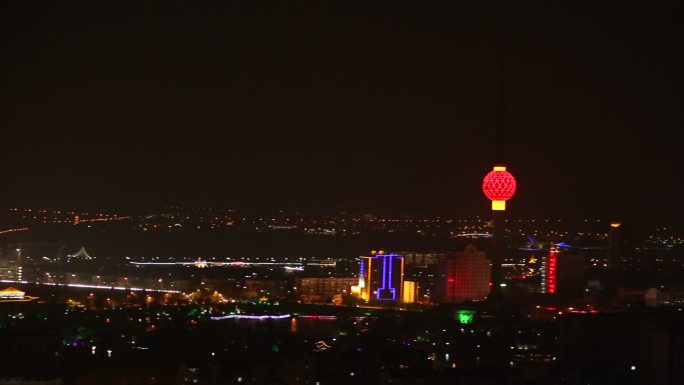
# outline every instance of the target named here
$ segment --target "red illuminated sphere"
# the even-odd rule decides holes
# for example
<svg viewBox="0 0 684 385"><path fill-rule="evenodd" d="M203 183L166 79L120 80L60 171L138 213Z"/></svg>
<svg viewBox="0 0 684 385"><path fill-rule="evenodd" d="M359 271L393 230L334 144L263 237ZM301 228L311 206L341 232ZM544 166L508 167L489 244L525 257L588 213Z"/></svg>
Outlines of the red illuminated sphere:
<svg viewBox="0 0 684 385"><path fill-rule="evenodd" d="M495 170L488 173L483 180L482 187L484 193L489 200L505 201L511 198L515 194L516 188L516 181L512 174L507 171L499 171Z"/></svg>

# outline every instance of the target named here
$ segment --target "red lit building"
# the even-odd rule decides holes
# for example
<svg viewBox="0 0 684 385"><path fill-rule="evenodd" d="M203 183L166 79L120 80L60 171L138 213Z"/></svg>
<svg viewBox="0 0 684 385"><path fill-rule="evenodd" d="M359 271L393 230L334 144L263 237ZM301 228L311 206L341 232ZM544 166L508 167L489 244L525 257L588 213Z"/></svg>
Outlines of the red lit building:
<svg viewBox="0 0 684 385"><path fill-rule="evenodd" d="M437 273L435 302L444 303L457 303L472 300L483 300L489 295L490 287L489 285L491 276L491 262L483 251L478 251L477 247L473 244L467 244L463 250L448 253L439 263Z"/></svg>
<svg viewBox="0 0 684 385"><path fill-rule="evenodd" d="M552 248L546 256L542 259L541 268L541 293L552 294L556 294L557 284L557 275L558 255L558 251L556 248Z"/></svg>
<svg viewBox="0 0 684 385"><path fill-rule="evenodd" d="M585 258L583 254L566 251L560 251L557 247L552 247L546 256L542 258L540 271L541 279L541 293L551 294L555 294L559 293L564 294L580 291L584 283Z"/></svg>

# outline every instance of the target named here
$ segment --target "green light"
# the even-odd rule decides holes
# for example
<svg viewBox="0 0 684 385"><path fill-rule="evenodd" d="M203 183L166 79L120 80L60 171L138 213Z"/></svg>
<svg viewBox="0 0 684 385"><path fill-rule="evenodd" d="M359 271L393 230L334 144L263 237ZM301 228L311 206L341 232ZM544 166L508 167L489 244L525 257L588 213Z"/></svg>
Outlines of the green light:
<svg viewBox="0 0 684 385"><path fill-rule="evenodd" d="M459 323L462 324L468 324L472 323L474 317L475 311L471 310L458 310L457 313L457 318Z"/></svg>

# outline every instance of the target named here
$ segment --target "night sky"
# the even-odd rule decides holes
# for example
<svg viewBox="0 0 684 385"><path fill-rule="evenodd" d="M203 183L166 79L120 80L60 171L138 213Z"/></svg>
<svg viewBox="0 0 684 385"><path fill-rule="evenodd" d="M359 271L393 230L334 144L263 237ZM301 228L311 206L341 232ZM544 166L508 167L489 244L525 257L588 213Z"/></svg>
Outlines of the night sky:
<svg viewBox="0 0 684 385"><path fill-rule="evenodd" d="M681 2L611 2L495 2L487 1L401 2L336 1L253 2L68 2L1 1L2 49L0 100L2 206L142 209L171 204L202 206L290 209L460 216L488 214L488 203L480 191L481 179L492 167L502 62L506 62L506 155L508 166L518 179L520 189L509 205L512 217L625 218L683 222L676 202L683 196L681 133L684 121L684 28Z"/></svg>

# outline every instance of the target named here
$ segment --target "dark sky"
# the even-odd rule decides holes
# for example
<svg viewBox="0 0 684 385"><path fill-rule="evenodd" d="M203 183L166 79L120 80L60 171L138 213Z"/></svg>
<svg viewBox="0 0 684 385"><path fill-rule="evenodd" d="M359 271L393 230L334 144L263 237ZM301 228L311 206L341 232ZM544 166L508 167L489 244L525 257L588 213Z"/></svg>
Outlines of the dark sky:
<svg viewBox="0 0 684 385"><path fill-rule="evenodd" d="M229 2L56 2L0 1L0 21L2 25L1 144L2 201L4 206L58 206L132 209L172 204L420 213L460 216L488 213L488 204L480 190L481 177L492 167L502 57L506 61L507 162L519 181L518 195L510 202L511 215L521 217L631 217L670 221L682 214L675 202L683 195L681 142L675 138L683 127L683 8L675 1L634 2L612 1L494 2L490 1L398 2L341 1Z"/></svg>

